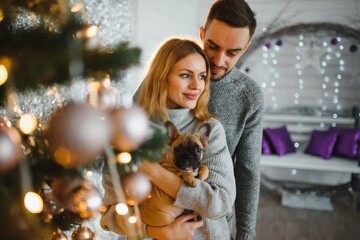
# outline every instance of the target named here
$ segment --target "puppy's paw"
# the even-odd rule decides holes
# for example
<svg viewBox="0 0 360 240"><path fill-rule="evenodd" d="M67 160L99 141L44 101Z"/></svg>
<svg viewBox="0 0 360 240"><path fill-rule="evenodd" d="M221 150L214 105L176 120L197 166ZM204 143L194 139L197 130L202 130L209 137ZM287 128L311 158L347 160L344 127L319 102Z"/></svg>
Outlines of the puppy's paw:
<svg viewBox="0 0 360 240"><path fill-rule="evenodd" d="M207 179L209 175L209 170L207 166L203 165L202 164L199 168L199 172L198 176L201 181L203 181Z"/></svg>
<svg viewBox="0 0 360 240"><path fill-rule="evenodd" d="M196 187L197 183L195 177L190 173L185 173L183 174L182 175L182 179L188 184L193 187Z"/></svg>

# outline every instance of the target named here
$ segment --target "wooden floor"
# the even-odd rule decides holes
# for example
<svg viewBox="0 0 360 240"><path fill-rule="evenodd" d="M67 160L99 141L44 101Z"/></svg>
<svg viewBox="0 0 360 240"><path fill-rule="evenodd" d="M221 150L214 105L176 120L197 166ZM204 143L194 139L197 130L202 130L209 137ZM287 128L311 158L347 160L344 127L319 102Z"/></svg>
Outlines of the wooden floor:
<svg viewBox="0 0 360 240"><path fill-rule="evenodd" d="M291 208L281 206L281 196L261 186L261 188L258 212L257 229L257 240L360 240L360 212L356 212L355 207L355 196L350 194L338 196L332 199L332 203L334 206L334 212Z"/></svg>

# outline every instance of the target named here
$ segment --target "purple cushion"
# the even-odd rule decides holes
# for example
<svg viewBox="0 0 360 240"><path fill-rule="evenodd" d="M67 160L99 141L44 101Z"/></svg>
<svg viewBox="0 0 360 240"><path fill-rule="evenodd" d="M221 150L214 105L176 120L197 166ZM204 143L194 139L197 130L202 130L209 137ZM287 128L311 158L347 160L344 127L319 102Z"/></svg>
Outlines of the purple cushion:
<svg viewBox="0 0 360 240"><path fill-rule="evenodd" d="M262 144L262 154L265 155L271 155L272 153L272 152L269 141L266 135L264 134L263 133Z"/></svg>
<svg viewBox="0 0 360 240"><path fill-rule="evenodd" d="M295 152L296 150L292 141L290 137L290 135L285 125L284 127L274 128L266 128L265 127L264 132L269 141L271 147L277 155L281 156L286 154L289 153Z"/></svg>
<svg viewBox="0 0 360 240"><path fill-rule="evenodd" d="M338 138L334 148L333 154L339 156L352 159L357 159L358 143L360 136L360 129L342 128L334 127L330 127L329 130L330 132L334 132L338 133Z"/></svg>
<svg viewBox="0 0 360 240"><path fill-rule="evenodd" d="M333 151L337 138L338 134L336 132L324 131L320 131L314 130L312 133L311 138L309 144L304 152L313 155L322 157L325 159L330 159L332 155Z"/></svg>

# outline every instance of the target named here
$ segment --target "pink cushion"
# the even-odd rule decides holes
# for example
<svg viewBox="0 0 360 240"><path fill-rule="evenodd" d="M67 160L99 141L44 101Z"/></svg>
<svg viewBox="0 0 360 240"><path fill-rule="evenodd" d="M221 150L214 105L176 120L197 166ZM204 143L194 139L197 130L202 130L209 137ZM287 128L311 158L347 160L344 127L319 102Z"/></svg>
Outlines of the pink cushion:
<svg viewBox="0 0 360 240"><path fill-rule="evenodd" d="M269 141L271 147L277 155L281 156L286 154L289 153L295 152L296 150L292 141L289 133L286 126L282 126L284 127L274 128L266 128L265 127L264 132Z"/></svg>
<svg viewBox="0 0 360 240"><path fill-rule="evenodd" d="M324 131L320 131L314 130L312 133L310 141L305 151L305 153L317 156L319 156L325 159L330 159L332 155L333 151L337 138L338 134L336 132Z"/></svg>

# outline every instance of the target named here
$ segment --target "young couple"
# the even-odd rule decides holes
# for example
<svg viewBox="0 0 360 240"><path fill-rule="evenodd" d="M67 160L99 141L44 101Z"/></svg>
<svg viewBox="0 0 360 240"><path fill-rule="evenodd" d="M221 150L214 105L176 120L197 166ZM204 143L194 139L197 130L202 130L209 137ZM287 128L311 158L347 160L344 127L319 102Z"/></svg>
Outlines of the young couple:
<svg viewBox="0 0 360 240"><path fill-rule="evenodd" d="M167 120L171 120L181 133L195 133L204 122L210 123L212 128L202 162L210 169L209 177L204 181L197 180L197 187L192 187L186 184L176 175L168 171L156 163L146 162L139 166L139 170L146 174L155 185L175 199L174 205L195 212L177 217L173 223L163 227L144 226L146 236L158 239L222 239L231 240L231 226L232 208L235 201L236 225L236 240L254 239L260 180L259 164L261 148L263 105L263 95L261 89L254 81L234 67L239 59L249 47L256 25L254 14L246 2L241 0L217 0L211 7L204 27L200 27L201 48L195 40L188 39L172 38L164 42L153 59L146 76L137 94L136 103L146 111L150 119L161 126ZM116 198L108 177L104 174L105 202L107 210L102 216L101 223L103 228L124 235L128 234L123 218L115 212ZM189 221L198 215L202 217L196 221Z"/></svg>

